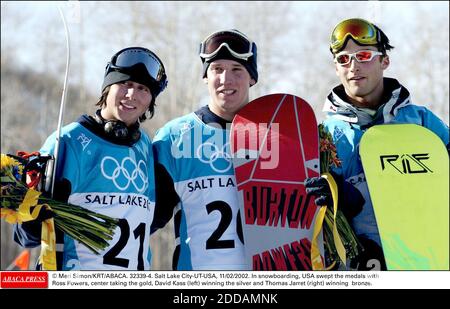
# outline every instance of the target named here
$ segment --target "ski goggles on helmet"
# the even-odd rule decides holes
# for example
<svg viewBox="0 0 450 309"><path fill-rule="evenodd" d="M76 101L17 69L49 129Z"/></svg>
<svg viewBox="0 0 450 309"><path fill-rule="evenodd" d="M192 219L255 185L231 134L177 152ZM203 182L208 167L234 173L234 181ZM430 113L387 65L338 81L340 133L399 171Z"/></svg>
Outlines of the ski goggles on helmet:
<svg viewBox="0 0 450 309"><path fill-rule="evenodd" d="M354 53L348 53L344 52L340 53L335 56L334 62L339 64L342 66L344 66L350 63L352 58L361 63L362 62L369 62L376 56L382 55L384 54L378 51L368 50L362 50Z"/></svg>
<svg viewBox="0 0 450 309"><path fill-rule="evenodd" d="M335 27L332 33L330 41L330 46L333 52L339 51L350 37L354 39L357 42L362 45L375 45L379 43L380 38L377 30L374 25L367 21L366 20L354 18L355 19L348 19L341 22Z"/></svg>
<svg viewBox="0 0 450 309"><path fill-rule="evenodd" d="M252 41L243 34L236 30L228 30L226 31L222 31L216 32L208 36L200 45L200 49L199 54L201 58L207 60L212 58L217 55L222 47L226 47L232 56L239 59L246 60L250 57L254 55L254 50L256 46Z"/></svg>
<svg viewBox="0 0 450 309"><path fill-rule="evenodd" d="M154 53L147 49L139 47L131 47L122 50L115 54L111 60L107 65L106 74L113 70L124 71L131 70L135 66L140 64L144 66L149 76L156 82L161 83L160 88L164 89L167 83L165 71L164 67L161 61Z"/></svg>

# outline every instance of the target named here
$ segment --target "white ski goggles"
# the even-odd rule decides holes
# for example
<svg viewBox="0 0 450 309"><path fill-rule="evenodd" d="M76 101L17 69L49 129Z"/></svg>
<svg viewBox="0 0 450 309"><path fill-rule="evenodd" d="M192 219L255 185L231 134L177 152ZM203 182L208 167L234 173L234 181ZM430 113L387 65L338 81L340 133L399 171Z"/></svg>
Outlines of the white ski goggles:
<svg viewBox="0 0 450 309"><path fill-rule="evenodd" d="M217 55L222 47L226 47L232 56L236 58L246 60L250 57L254 55L254 51L256 47L256 45L244 35L238 31L230 30L222 31L216 32L208 36L200 45L200 49L199 53L200 57L206 60L210 59Z"/></svg>
<svg viewBox="0 0 450 309"><path fill-rule="evenodd" d="M369 62L376 56L382 55L384 54L378 51L368 50L362 50L354 53L348 53L344 52L336 54L335 57L334 62L339 64L342 66L344 66L350 63L352 58L361 63L362 62Z"/></svg>

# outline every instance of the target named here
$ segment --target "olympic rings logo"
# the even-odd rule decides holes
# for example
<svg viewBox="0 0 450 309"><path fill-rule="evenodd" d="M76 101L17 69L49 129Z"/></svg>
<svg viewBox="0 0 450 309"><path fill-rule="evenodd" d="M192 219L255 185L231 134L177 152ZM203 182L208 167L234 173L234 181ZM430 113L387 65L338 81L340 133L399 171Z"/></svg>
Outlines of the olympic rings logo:
<svg viewBox="0 0 450 309"><path fill-rule="evenodd" d="M228 171L232 166L232 158L227 148L229 149L230 143L225 143L221 149L216 145L210 142L207 142L200 145L197 149L196 153L197 157L202 163L209 164L211 168L215 171L219 173L223 173ZM216 162L220 159L225 159L226 163L225 167L220 168ZM204 155L208 160L202 159ZM210 147L209 149L204 147Z"/></svg>
<svg viewBox="0 0 450 309"><path fill-rule="evenodd" d="M145 191L148 185L147 166L143 160L139 160L138 165L129 157L125 157L120 164L115 158L109 156L105 156L101 163L101 170L104 177L113 181L113 182L118 189L122 191L127 190L131 182L138 192L141 193ZM105 165L107 161L111 161L114 166L112 173L105 172ZM124 178L126 179L126 184L122 185L117 181ZM130 165L132 169L131 174L129 170ZM125 166L129 161L128 168Z"/></svg>

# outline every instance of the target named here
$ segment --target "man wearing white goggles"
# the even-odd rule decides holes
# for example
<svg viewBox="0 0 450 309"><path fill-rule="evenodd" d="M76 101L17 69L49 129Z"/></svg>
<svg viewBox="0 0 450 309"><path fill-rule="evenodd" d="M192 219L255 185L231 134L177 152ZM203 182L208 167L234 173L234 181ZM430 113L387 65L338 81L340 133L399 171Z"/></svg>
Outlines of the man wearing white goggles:
<svg viewBox="0 0 450 309"><path fill-rule="evenodd" d="M159 175L167 175L157 182L157 194L159 201L155 213L156 218L170 218L174 214L175 235L177 245L174 256L173 267L177 270L244 270L246 266L243 243L242 228L240 221L238 196L230 154L229 127L235 114L249 102L249 88L257 82L258 76L256 60L256 44L238 30L227 30L213 33L200 44L200 56L203 66L202 78L208 88L210 100L208 105L202 107L194 112L171 121L158 131L153 142L157 160L156 169ZM167 223L159 219L152 227L152 231L163 226Z"/></svg>
<svg viewBox="0 0 450 309"><path fill-rule="evenodd" d="M395 79L384 77L384 71L391 65L387 52L394 48L389 43L389 39L376 25L359 18L352 18L340 22L334 29L331 35L329 48L333 56L336 74L342 83L335 87L327 97L323 110L329 115L324 122L325 130L330 132L337 149L337 155L343 163L341 167L331 168L339 189L339 196L350 203L342 202L342 209L364 249L360 255L346 266L360 270L385 270L386 265L377 224L359 152L360 139L366 130L375 125L387 123L412 123L424 126L434 132L449 148L449 127L425 107L411 104L410 92ZM307 192L317 197L316 205L333 205L330 189L326 180L322 178L312 178L306 181Z"/></svg>
<svg viewBox="0 0 450 309"><path fill-rule="evenodd" d="M256 60L257 58L257 51L256 44L250 40L246 35L236 30L227 30L225 31L218 31L208 36L200 45L199 55L203 64L203 77L206 77L206 72L210 63L216 59L228 59L236 61L242 64L247 70L256 83L258 79L257 64Z"/></svg>

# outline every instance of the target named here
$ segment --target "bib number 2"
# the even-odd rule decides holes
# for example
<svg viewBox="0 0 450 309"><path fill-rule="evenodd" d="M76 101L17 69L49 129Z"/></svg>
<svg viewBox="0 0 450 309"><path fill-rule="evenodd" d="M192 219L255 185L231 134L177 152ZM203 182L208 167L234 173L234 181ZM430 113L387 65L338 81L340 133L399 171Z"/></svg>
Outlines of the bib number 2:
<svg viewBox="0 0 450 309"><path fill-rule="evenodd" d="M232 221L232 210L231 206L223 201L215 201L206 205L206 209L208 214L210 214L214 211L219 211L221 215L220 221L218 226L207 240L206 243L206 249L222 249L235 248L235 239L230 239L224 240L220 239L229 226ZM243 237L242 226L241 222L240 211L238 211L237 216L236 228L236 232L240 241L244 244Z"/></svg>

